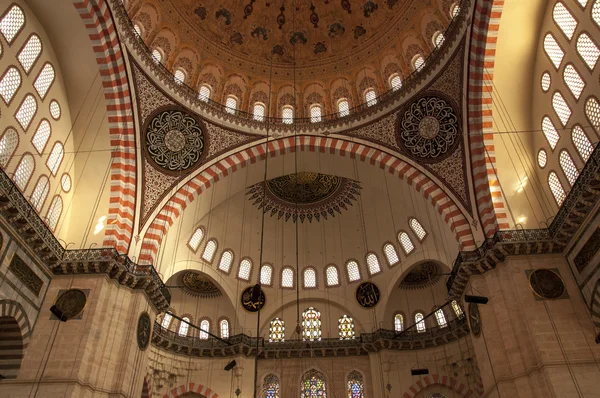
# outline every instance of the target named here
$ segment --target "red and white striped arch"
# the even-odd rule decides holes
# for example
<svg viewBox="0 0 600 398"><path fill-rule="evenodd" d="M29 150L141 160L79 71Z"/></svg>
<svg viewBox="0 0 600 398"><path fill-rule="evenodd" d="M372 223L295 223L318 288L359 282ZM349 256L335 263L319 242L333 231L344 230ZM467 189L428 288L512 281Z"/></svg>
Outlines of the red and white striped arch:
<svg viewBox="0 0 600 398"><path fill-rule="evenodd" d="M168 393L163 395L163 398L177 398L186 393L191 392L195 393L207 398L218 398L218 395L209 388L203 385L191 382L189 383L180 385L180 386L172 390Z"/></svg>
<svg viewBox="0 0 600 398"><path fill-rule="evenodd" d="M505 229L510 228L506 205L495 170L496 166L495 151L493 136L492 99L493 75L495 62L497 38L504 0L477 0L472 27L469 60L468 100L468 111L470 146L472 169L478 213L486 236L491 238L498 229Z"/></svg>
<svg viewBox="0 0 600 398"><path fill-rule="evenodd" d="M106 0L72 0L86 26L100 70L105 99L107 104L107 114L112 151L110 200L108 222L103 245L115 247L120 253L127 253L131 240L135 213L136 167L135 135L132 105L124 58L113 20L109 9Z"/></svg>
<svg viewBox="0 0 600 398"><path fill-rule="evenodd" d="M460 382L453 378L446 376L436 374L432 374L424 377L411 386L402 396L402 398L413 398L420 392L431 386L438 385L442 385L455 392L461 397L466 398L474 398L480 396L471 390L465 384Z"/></svg>
<svg viewBox="0 0 600 398"><path fill-rule="evenodd" d="M300 136L283 138L269 142L269 155L275 156L293 152L296 150L327 153L355 158L379 167L405 180L429 201L452 229L462 250L473 250L475 246L469 222L451 197L446 194L437 184L421 171L398 157L369 146L341 139L312 136ZM265 158L265 143L263 142L231 155L202 171L178 190L162 208L145 233L139 258L140 262L154 263L163 238L172 224L189 204L201 193L222 178L257 161Z"/></svg>

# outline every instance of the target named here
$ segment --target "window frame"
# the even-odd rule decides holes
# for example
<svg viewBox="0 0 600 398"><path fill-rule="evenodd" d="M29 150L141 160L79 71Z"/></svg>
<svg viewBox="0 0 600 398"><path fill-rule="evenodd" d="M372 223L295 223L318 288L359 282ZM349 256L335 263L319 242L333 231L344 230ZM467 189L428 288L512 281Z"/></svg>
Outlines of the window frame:
<svg viewBox="0 0 600 398"><path fill-rule="evenodd" d="M31 126L36 117L39 110L39 105L35 95L30 92L29 92L27 93L26 93L18 107L16 108L13 116L17 122L18 125L22 128L23 132L27 133L27 132ZM17 115L19 112L25 101L30 95L34 100L36 105L35 110L28 123L26 127L23 126L17 117Z"/></svg>
<svg viewBox="0 0 600 398"><path fill-rule="evenodd" d="M335 264L331 263L324 268L324 276L325 286L328 287L337 287L341 286L341 276L339 271L339 267ZM335 268L337 275L337 284L329 284L329 279L327 274L327 270L331 268Z"/></svg>
<svg viewBox="0 0 600 398"><path fill-rule="evenodd" d="M50 203L50 205L46 211L46 215L44 217L44 221L50 230L54 233L56 230L60 221L60 219L64 210L64 202L59 194L55 194L57 195L54 195ZM57 198L62 202L61 209L57 217L56 225L54 228L50 225L48 217L49 214L51 209L52 209L52 205L55 199L57 199Z"/></svg>
<svg viewBox="0 0 600 398"><path fill-rule="evenodd" d="M365 256L365 262L367 270L368 275L371 277L381 274L383 272L383 268L380 261L379 257L376 252L372 251L367 251L366 255ZM370 267L368 259L370 255L374 256L377 262L379 267L379 271L374 273L371 273L371 267Z"/></svg>
<svg viewBox="0 0 600 398"><path fill-rule="evenodd" d="M245 256L240 259L240 260L238 264L238 269L236 273L236 279L246 282L249 282L252 278L252 273L254 265L253 261L250 257L246 256ZM245 278L240 277L240 272L242 268L242 263L246 261L248 261L250 265L248 273L248 279L243 279Z"/></svg>
<svg viewBox="0 0 600 398"><path fill-rule="evenodd" d="M16 127L11 126L13 125L8 125L3 131L1 135L0 136L0 142L2 139L6 134L9 129L11 129L15 132L16 138L16 144L6 162L6 166L3 168L7 171L8 167L13 159L18 148L19 148L20 142L20 136L19 132ZM1 165L0 163L0 167L2 167Z"/></svg>
<svg viewBox="0 0 600 398"><path fill-rule="evenodd" d="M585 34L590 40L595 47L600 51L600 47L590 32L586 30L583 30L578 33L574 48L577 55L585 66L588 72L593 73L598 64L600 60L600 53L598 57L597 57L593 67L590 67L585 59L581 54L577 47L577 43L578 43L581 36Z"/></svg>
<svg viewBox="0 0 600 398"><path fill-rule="evenodd" d="M319 288L319 284L318 275L316 268L312 266L307 266L302 269L302 288L305 290L312 290L317 289ZM313 287L307 287L306 284L305 274L307 270L309 270L312 269L314 273L315 277L315 286Z"/></svg>
<svg viewBox="0 0 600 398"><path fill-rule="evenodd" d="M21 67L21 68L25 73L26 77L30 75L34 69L36 64L39 60L44 50L44 44L42 39L36 32L32 32L24 41L22 45L16 53L15 58ZM36 57L32 60L29 70L26 70L20 61L19 56L33 36L37 36L40 42L40 50Z"/></svg>
<svg viewBox="0 0 600 398"><path fill-rule="evenodd" d="M388 263L388 268L390 269L396 266L401 263L400 253L397 249L394 243L390 241L387 241L383 243L382 247L382 251L386 260L387 265ZM391 245L395 252L398 261L393 264L390 263L385 249L387 245Z"/></svg>
<svg viewBox="0 0 600 398"><path fill-rule="evenodd" d="M41 174L36 181L34 185L28 201L37 212L39 214L41 213L44 207L46 201L50 193L50 177L45 174ZM47 190L43 196L43 198L38 202L39 208L39 209L32 203L33 197L33 196L42 178L45 178L47 181Z"/></svg>
<svg viewBox="0 0 600 398"><path fill-rule="evenodd" d="M216 256L217 256L217 252L219 247L219 243L217 239L213 237L212 237L207 240L205 245L204 246L202 253L200 256L201 259L211 265L214 261ZM216 246L211 259L209 260L208 260L204 257L204 253L209 242L213 242L213 240Z"/></svg>
<svg viewBox="0 0 600 398"><path fill-rule="evenodd" d="M296 280L297 276L294 271L294 268L288 265L281 268L281 270L279 274L280 278L280 283L279 285L281 289L286 289L295 290L296 288ZM284 286L283 283L283 274L286 269L287 271L287 269L291 270L292 274L292 285L290 286Z"/></svg>
<svg viewBox="0 0 600 398"><path fill-rule="evenodd" d="M6 37L3 32L0 32L0 34L9 45L9 47L10 47L21 33L27 24L27 16L23 8L16 3L12 2L14 3L9 4L5 11L1 16L0 14L0 21L6 17L13 7L16 7L20 9L22 14L23 14L23 22L19 29L17 30L11 40L9 41Z"/></svg>
<svg viewBox="0 0 600 398"><path fill-rule="evenodd" d="M363 279L363 274L361 270L359 261L354 258L350 258L344 262L344 267L346 279L348 284L360 283ZM352 262L353 262L355 263L358 271L358 279L352 281L350 277L350 273L348 269L348 265Z"/></svg>
<svg viewBox="0 0 600 398"><path fill-rule="evenodd" d="M398 241L398 243L402 249L403 253L404 251L405 256L409 256L412 253L416 251L416 247L415 245L410 238L410 236L406 230L399 230L396 236ZM410 242L411 242L412 248L410 251L407 251L402 242L400 235L404 233L407 236Z"/></svg>
<svg viewBox="0 0 600 398"><path fill-rule="evenodd" d="M216 265L216 269L221 272L227 275L230 275L234 265L236 256L235 257L235 253L232 248L231 250L230 248L227 248L222 250L221 255L220 253L218 264ZM226 271L220 268L221 262L223 255L227 252L231 253L231 263L228 271Z"/></svg>
<svg viewBox="0 0 600 398"><path fill-rule="evenodd" d="M11 68L15 69L19 75L20 81L12 96L9 100L8 102L5 100L3 95L0 95L0 97L5 104L7 108L11 105L17 96L18 93L23 84L23 76L21 76L21 72L18 67L12 64L9 64L6 68L4 72L0 77L0 81L2 81L8 73ZM17 122L19 125L21 124Z"/></svg>
<svg viewBox="0 0 600 398"><path fill-rule="evenodd" d="M413 233L419 243L423 243L427 238L429 234L427 230L423 225L416 217L412 216L408 218L408 224L410 229ZM415 230L412 225L412 220L414 220L418 223L422 230L423 230L424 234L423 238L420 237ZM413 250L417 247L413 244L414 249Z"/></svg>
<svg viewBox="0 0 600 398"><path fill-rule="evenodd" d="M259 101L255 101L252 108L252 119L255 121L260 122L264 122L266 117L266 110L267 108L265 104ZM263 115L259 118L255 112L257 106L259 106L263 108Z"/></svg>
<svg viewBox="0 0 600 398"><path fill-rule="evenodd" d="M64 159L65 152L64 145L61 141L55 141L53 146L49 153L45 163L47 168L48 168L53 177L56 177ZM57 145L61 145L62 151L59 155L60 157L54 170L50 167L49 162L53 153L55 147L59 146Z"/></svg>
<svg viewBox="0 0 600 398"><path fill-rule="evenodd" d="M265 262L260 266L258 274L258 279L259 283L263 286L269 287L273 287L274 273L274 268L272 264L267 262ZM266 267L270 268L271 272L268 284L262 282L262 278L263 268L264 268Z"/></svg>
<svg viewBox="0 0 600 398"><path fill-rule="evenodd" d="M27 151L22 154L20 159L15 168L14 169L13 174L11 179L18 189L20 189L22 193L26 193L24 192L27 191L29 184L33 178L33 176L37 167L37 162L35 161L35 157L31 152ZM26 155L30 155L33 160L33 167L31 172L25 184L24 185L23 189L20 188L18 184L14 179L16 172L21 164L23 160ZM16 152L16 147L15 150Z"/></svg>
<svg viewBox="0 0 600 398"><path fill-rule="evenodd" d="M197 253L200 248L200 246L202 242L206 236L205 230L203 226L202 226L195 228L193 233L191 235L186 244L191 251L195 254ZM191 242L193 238L198 231L199 229L202 233L202 236L199 241L198 244L197 248L195 249L191 246Z"/></svg>

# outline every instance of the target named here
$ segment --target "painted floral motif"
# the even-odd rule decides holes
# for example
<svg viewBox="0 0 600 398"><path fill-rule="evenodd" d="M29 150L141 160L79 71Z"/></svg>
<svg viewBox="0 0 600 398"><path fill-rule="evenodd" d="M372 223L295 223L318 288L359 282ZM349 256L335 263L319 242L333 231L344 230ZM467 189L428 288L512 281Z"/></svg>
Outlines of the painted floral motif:
<svg viewBox="0 0 600 398"><path fill-rule="evenodd" d="M341 35L345 32L345 27L339 22L338 22L331 24L329 27L329 31L328 35L332 38L337 37Z"/></svg>
<svg viewBox="0 0 600 398"><path fill-rule="evenodd" d="M261 26L257 26L256 28L251 31L251 37L256 38L262 38L262 40L268 40L268 34L267 29Z"/></svg>
<svg viewBox="0 0 600 398"><path fill-rule="evenodd" d="M303 32L295 32L291 34L290 42L293 46L294 45L298 43L301 44L306 44L308 40L306 37L306 34Z"/></svg>
<svg viewBox="0 0 600 398"><path fill-rule="evenodd" d="M366 34L366 30L364 27L359 25L354 28L354 38L357 39L362 36Z"/></svg>
<svg viewBox="0 0 600 398"><path fill-rule="evenodd" d="M205 7L197 7L194 11L194 12L201 20L205 20L207 15L207 12Z"/></svg>
<svg viewBox="0 0 600 398"><path fill-rule="evenodd" d="M317 54L328 51L327 50L327 47L325 43L323 42L319 42L314 45L314 53Z"/></svg>
<svg viewBox="0 0 600 398"><path fill-rule="evenodd" d="M218 19L223 18L225 22L226 25L230 25L231 23L231 12L228 10L222 7L215 13L215 18Z"/></svg>
<svg viewBox="0 0 600 398"><path fill-rule="evenodd" d="M234 34L230 36L230 42L234 44L242 45L243 43L243 37L241 33L237 32L234 33Z"/></svg>
<svg viewBox="0 0 600 398"><path fill-rule="evenodd" d="M378 9L378 4L374 2L369 0L363 5L364 16L368 18L369 17Z"/></svg>

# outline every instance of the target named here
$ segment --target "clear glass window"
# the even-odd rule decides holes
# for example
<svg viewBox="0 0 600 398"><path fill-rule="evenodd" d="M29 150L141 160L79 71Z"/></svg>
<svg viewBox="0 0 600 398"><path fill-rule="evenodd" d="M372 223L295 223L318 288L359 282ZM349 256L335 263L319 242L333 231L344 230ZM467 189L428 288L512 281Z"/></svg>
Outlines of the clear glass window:
<svg viewBox="0 0 600 398"><path fill-rule="evenodd" d="M397 252L394 246L393 245L388 243L384 247L384 252L389 266L393 266L399 263L399 257Z"/></svg>
<svg viewBox="0 0 600 398"><path fill-rule="evenodd" d="M37 110L37 102L33 95L28 94L24 99L19 108L15 116L15 117L21 126L26 132Z"/></svg>
<svg viewBox="0 0 600 398"><path fill-rule="evenodd" d="M435 32L432 38L432 41L435 47L439 47L444 43L445 39L444 34L441 32Z"/></svg>
<svg viewBox="0 0 600 398"><path fill-rule="evenodd" d="M181 84L185 82L186 76L185 72L181 69L177 69L174 74L174 78L176 83Z"/></svg>
<svg viewBox="0 0 600 398"><path fill-rule="evenodd" d="M578 38L576 46L579 54L583 59L587 66L592 70L595 68L597 62L600 55L600 50L595 43L587 33L581 33Z"/></svg>
<svg viewBox="0 0 600 398"><path fill-rule="evenodd" d="M204 102L208 102L211 96L211 88L207 85L201 85L199 91L199 99Z"/></svg>
<svg viewBox="0 0 600 398"><path fill-rule="evenodd" d="M426 327L423 314L421 313L416 313L415 316L415 322L417 330L417 332L424 332L426 331Z"/></svg>
<svg viewBox="0 0 600 398"><path fill-rule="evenodd" d="M451 5L450 10L450 17L452 18L456 17L459 13L460 12L460 8L458 4L456 3L455 3Z"/></svg>
<svg viewBox="0 0 600 398"><path fill-rule="evenodd" d="M552 193L558 205L562 205L563 202L566 197L565 191L556 173L552 171L549 175L548 180L549 186Z"/></svg>
<svg viewBox="0 0 600 398"><path fill-rule="evenodd" d="M159 63L161 63L163 57L162 52L158 49L154 49L152 52L152 57L154 61L158 64Z"/></svg>
<svg viewBox="0 0 600 398"><path fill-rule="evenodd" d="M56 142L51 151L46 163L47 166L53 175L55 176L62 162L64 155L64 150L63 146L60 142Z"/></svg>
<svg viewBox="0 0 600 398"><path fill-rule="evenodd" d="M32 139L32 142L37 152L41 155L45 149L46 145L51 133L51 126L47 119L43 119L40 123Z"/></svg>
<svg viewBox="0 0 600 398"><path fill-rule="evenodd" d="M272 276L273 270L272 266L268 264L264 264L261 268L260 273L260 283L267 286L271 286L272 284Z"/></svg>
<svg viewBox="0 0 600 398"><path fill-rule="evenodd" d="M368 106L372 106L376 104L377 102L377 96L375 90L371 89L368 89L365 93L365 102L366 102Z"/></svg>
<svg viewBox="0 0 600 398"><path fill-rule="evenodd" d="M312 123L317 123L321 122L322 118L322 110L320 105L316 104L315 104L310 107L311 124Z"/></svg>
<svg viewBox="0 0 600 398"><path fill-rule="evenodd" d="M254 120L261 122L265 121L264 120L265 112L265 107L263 104L259 103L255 103L253 111L253 116Z"/></svg>
<svg viewBox="0 0 600 398"><path fill-rule="evenodd" d="M571 40L578 24L577 21L570 12L561 1L555 4L553 11L553 18L556 23L568 39Z"/></svg>
<svg viewBox="0 0 600 398"><path fill-rule="evenodd" d="M427 233L423 227L420 223L416 218L410 218L409 223L410 227L417 237L418 237L419 241L423 241L427 235Z"/></svg>
<svg viewBox="0 0 600 398"><path fill-rule="evenodd" d="M587 135L580 126L575 126L572 130L572 134L571 136L573 143L582 159L585 163L588 160L594 149L594 148Z"/></svg>
<svg viewBox="0 0 600 398"><path fill-rule="evenodd" d="M0 165L5 169L17 147L19 142L18 132L13 128L9 126L4 132L0 141Z"/></svg>
<svg viewBox="0 0 600 398"><path fill-rule="evenodd" d="M162 328L167 329L169 329L170 324L172 319L172 315L168 313L165 313L161 323Z"/></svg>
<svg viewBox="0 0 600 398"><path fill-rule="evenodd" d="M598 0L596 0L593 5L592 8L591 13L593 21L600 27L600 1Z"/></svg>
<svg viewBox="0 0 600 398"><path fill-rule="evenodd" d="M572 64L568 64L565 68L563 73L563 77L566 84L573 95L576 99L580 98L581 94L585 87L585 82L581 76Z"/></svg>
<svg viewBox="0 0 600 398"><path fill-rule="evenodd" d="M42 51L42 44L40 38L36 34L32 34L28 40L19 53L17 58L25 71L28 74L39 57Z"/></svg>
<svg viewBox="0 0 600 398"><path fill-rule="evenodd" d="M423 67L425 63L425 61L422 55L418 54L413 60L413 66L415 71L420 71Z"/></svg>
<svg viewBox="0 0 600 398"><path fill-rule="evenodd" d="M402 247L404 251L407 255L411 253L415 248L413 243L409 236L406 232L400 232L398 235L398 240Z"/></svg>
<svg viewBox="0 0 600 398"><path fill-rule="evenodd" d="M542 122L542 130L551 148L554 150L560 137L557 131L549 117L545 116Z"/></svg>
<svg viewBox="0 0 600 398"><path fill-rule="evenodd" d="M17 5L13 5L9 11L0 21L0 31L10 45L23 27L25 23L25 17L23 12L21 8Z"/></svg>
<svg viewBox="0 0 600 398"><path fill-rule="evenodd" d="M252 263L250 259L246 258L240 262L238 272L238 278L247 281L250 279L250 275L252 266Z"/></svg>
<svg viewBox="0 0 600 398"><path fill-rule="evenodd" d="M228 339L229 337L229 323L227 319L222 319L220 322L220 330L221 336L219 336L223 339Z"/></svg>
<svg viewBox="0 0 600 398"><path fill-rule="evenodd" d="M353 260L346 262L346 265L348 276L350 282L354 282L360 280L361 278L359 267L357 262Z"/></svg>
<svg viewBox="0 0 600 398"><path fill-rule="evenodd" d="M284 106L282 109L282 119L283 123L288 124L292 124L294 119L294 111L292 107L290 106Z"/></svg>
<svg viewBox="0 0 600 398"><path fill-rule="evenodd" d="M233 254L234 253L229 250L227 250L222 253L218 268L222 271L228 273L230 272L231 266L233 262Z"/></svg>
<svg viewBox="0 0 600 398"><path fill-rule="evenodd" d="M548 33L545 37L544 42L544 50L554 65L557 70L560 66L564 57L564 52L552 34Z"/></svg>
<svg viewBox="0 0 600 398"><path fill-rule="evenodd" d="M48 210L46 217L46 221L49 227L54 232L56 228L63 209L63 202L60 196L55 196Z"/></svg>
<svg viewBox="0 0 600 398"><path fill-rule="evenodd" d="M377 257L374 253L370 253L366 255L366 260L370 276L371 275L375 275L381 272L381 267Z"/></svg>
<svg viewBox="0 0 600 398"><path fill-rule="evenodd" d="M312 268L306 268L304 271L304 287L307 288L316 288L316 273L314 269Z"/></svg>
<svg viewBox="0 0 600 398"><path fill-rule="evenodd" d="M204 251L201 258L208 262L212 262L217 249L217 244L215 240L212 240L208 241L205 247Z"/></svg>
<svg viewBox="0 0 600 398"><path fill-rule="evenodd" d="M188 243L189 246L194 252L198 250L200 244L204 236L204 232L202 228L197 228L191 237Z"/></svg>
<svg viewBox="0 0 600 398"><path fill-rule="evenodd" d="M394 328L396 332L402 332L404 329L404 319L402 314L396 314L394 317Z"/></svg>
<svg viewBox="0 0 600 398"><path fill-rule="evenodd" d="M281 281L281 283L282 287L289 288L293 288L294 286L294 273L292 269L288 267L287 267L282 270Z"/></svg>
<svg viewBox="0 0 600 398"><path fill-rule="evenodd" d="M187 336L188 331L189 327L189 319L188 317L184 317L180 323L178 334L180 336Z"/></svg>
<svg viewBox="0 0 600 398"><path fill-rule="evenodd" d="M199 339L203 339L204 340L208 339L209 335L208 332L210 332L210 324L209 320L205 319L203 320L202 320L200 324Z"/></svg>
<svg viewBox="0 0 600 398"><path fill-rule="evenodd" d="M551 77L549 73L548 72L544 72L542 76L541 83L541 87L544 92L548 92L549 89L551 85Z"/></svg>
<svg viewBox="0 0 600 398"><path fill-rule="evenodd" d="M438 309L435 313L436 318L438 326L442 327L446 327L447 325L447 323L445 315L442 309Z"/></svg>
<svg viewBox="0 0 600 398"><path fill-rule="evenodd" d="M226 106L225 110L226 112L231 114L235 114L237 110L237 100L236 98L232 96L228 96L226 99L225 108Z"/></svg>
<svg viewBox="0 0 600 398"><path fill-rule="evenodd" d="M30 203L35 208L38 213L41 211L43 204L47 197L49 192L50 184L49 178L43 175L39 178L31 196Z"/></svg>
<svg viewBox="0 0 600 398"><path fill-rule="evenodd" d="M326 276L327 286L337 286L340 284L339 279L339 273L336 267L332 265L331 265L326 268Z"/></svg>
<svg viewBox="0 0 600 398"><path fill-rule="evenodd" d="M560 165L570 185L573 186L575 183L579 175L579 172L571 157L567 151L563 149L560 153L559 159Z"/></svg>
<svg viewBox="0 0 600 398"><path fill-rule="evenodd" d="M64 173L61 178L61 186L64 192L69 192L71 188L72 184L71 178L69 174L65 173Z"/></svg>
<svg viewBox="0 0 600 398"><path fill-rule="evenodd" d="M402 82L400 76L396 74L395 74L391 76L390 81L390 87L391 87L393 91L395 91L399 90L402 86Z"/></svg>
<svg viewBox="0 0 600 398"><path fill-rule="evenodd" d="M451 305L457 318L461 318L464 314L462 309L458 303L457 300L452 300Z"/></svg>
<svg viewBox="0 0 600 398"><path fill-rule="evenodd" d="M542 168L546 166L547 162L547 154L545 150L544 149L540 149L538 153L538 165Z"/></svg>
<svg viewBox="0 0 600 398"><path fill-rule="evenodd" d="M1 95L3 100L7 105L10 103L21 84L21 75L16 67L11 66L7 70L0 81L0 97Z"/></svg>
<svg viewBox="0 0 600 398"><path fill-rule="evenodd" d="M53 119L57 120L60 118L61 114L61 109L60 105L56 100L52 100L49 107L50 113Z"/></svg>
<svg viewBox="0 0 600 398"><path fill-rule="evenodd" d="M21 191L24 191L32 175L33 171L35 167L35 162L33 156L29 154L24 154L21 159L13 175L13 180L17 186Z"/></svg>
<svg viewBox="0 0 600 398"><path fill-rule="evenodd" d="M344 117L349 115L349 103L347 99L343 98L338 101L338 112L340 117Z"/></svg>
<svg viewBox="0 0 600 398"><path fill-rule="evenodd" d="M552 103L553 107L561 122L565 127L569 120L572 113L571 110L566 101L560 92L555 92L552 99Z"/></svg>
<svg viewBox="0 0 600 398"><path fill-rule="evenodd" d="M585 112L588 119L590 123L600 135L600 104L595 98L591 97L587 99L585 106Z"/></svg>

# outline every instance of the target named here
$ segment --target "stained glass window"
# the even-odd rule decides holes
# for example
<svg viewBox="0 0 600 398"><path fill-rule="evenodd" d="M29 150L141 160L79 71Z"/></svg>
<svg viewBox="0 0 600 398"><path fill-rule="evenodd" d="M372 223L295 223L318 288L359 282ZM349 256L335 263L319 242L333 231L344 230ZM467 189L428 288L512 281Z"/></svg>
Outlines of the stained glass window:
<svg viewBox="0 0 600 398"><path fill-rule="evenodd" d="M351 371L348 375L347 380L348 398L364 398L364 382L362 374L357 371Z"/></svg>
<svg viewBox="0 0 600 398"><path fill-rule="evenodd" d="M267 264L265 264L261 267L260 274L260 283L267 286L271 286L272 284L272 273L273 269L271 265Z"/></svg>
<svg viewBox="0 0 600 398"><path fill-rule="evenodd" d="M400 243L404 251L407 255L411 253L415 248L413 243L409 236L406 232L400 232L398 235L398 240Z"/></svg>
<svg viewBox="0 0 600 398"><path fill-rule="evenodd" d="M220 326L221 338L226 339L230 338L229 337L229 323L227 319L222 319L220 322Z"/></svg>
<svg viewBox="0 0 600 398"><path fill-rule="evenodd" d="M338 101L338 112L340 117L344 117L349 115L349 103L347 99L343 98Z"/></svg>
<svg viewBox="0 0 600 398"><path fill-rule="evenodd" d="M168 329L170 325L172 319L172 315L166 312L161 323L161 325L164 329Z"/></svg>
<svg viewBox="0 0 600 398"><path fill-rule="evenodd" d="M280 398L280 386L278 377L272 374L268 374L264 379L263 386L263 392L264 398Z"/></svg>
<svg viewBox="0 0 600 398"><path fill-rule="evenodd" d="M587 33L581 33L577 40L576 47L579 54L583 59L589 68L593 70L600 56L600 50L595 43Z"/></svg>
<svg viewBox="0 0 600 398"><path fill-rule="evenodd" d="M348 315L344 315L338 320L339 334L340 340L347 340L354 339L355 337L354 325L353 318L346 316Z"/></svg>
<svg viewBox="0 0 600 398"><path fill-rule="evenodd" d="M207 332L210 332L210 321L206 319L203 319L200 324L199 339L208 339L209 336Z"/></svg>
<svg viewBox="0 0 600 398"><path fill-rule="evenodd" d="M323 374L316 370L312 369L304 374L302 378L301 385L301 398L327 398L326 383Z"/></svg>
<svg viewBox="0 0 600 398"><path fill-rule="evenodd" d="M365 93L365 101L369 107L370 106L375 105L377 102L377 96L375 90L371 89L368 89Z"/></svg>
<svg viewBox="0 0 600 398"><path fill-rule="evenodd" d="M442 309L437 309L439 310L435 311L436 321L437 319L438 326L442 327L446 327L447 326L447 322L445 316L445 315Z"/></svg>
<svg viewBox="0 0 600 398"><path fill-rule="evenodd" d="M306 268L303 273L304 277L304 288L316 288L316 271L312 268Z"/></svg>
<svg viewBox="0 0 600 398"><path fill-rule="evenodd" d="M252 267L252 262L250 259L246 258L240 262L238 272L238 278L242 280L248 281L250 278L251 271Z"/></svg>
<svg viewBox="0 0 600 398"><path fill-rule="evenodd" d="M353 260L346 262L346 265L349 282L354 282L360 280L361 278L359 267L357 262Z"/></svg>
<svg viewBox="0 0 600 398"><path fill-rule="evenodd" d="M302 329L303 341L321 341L321 327L320 312L313 307L310 307L304 311L302 315L303 322Z"/></svg>
<svg viewBox="0 0 600 398"><path fill-rule="evenodd" d="M461 318L464 314L462 309L456 300L452 300L451 305L455 313L456 317Z"/></svg>
<svg viewBox="0 0 600 398"><path fill-rule="evenodd" d="M40 38L36 34L32 34L29 38L24 46L19 53L17 57L20 63L27 74L29 73L40 55L42 50L42 44Z"/></svg>
<svg viewBox="0 0 600 398"><path fill-rule="evenodd" d="M398 313L394 317L394 329L396 332L400 332L404 330L404 322L403 315Z"/></svg>
<svg viewBox="0 0 600 398"><path fill-rule="evenodd" d="M283 342L285 339L285 326L284 321L279 318L275 318L270 322L269 335L269 342Z"/></svg>
<svg viewBox="0 0 600 398"><path fill-rule="evenodd" d="M204 232L202 228L197 228L194 233L190 239L188 243L189 247L195 252L198 248L203 238L204 234Z"/></svg>
<svg viewBox="0 0 600 398"><path fill-rule="evenodd" d="M199 99L204 102L208 102L208 101L210 98L211 94L211 90L210 86L206 85L201 85L199 91Z"/></svg>
<svg viewBox="0 0 600 398"><path fill-rule="evenodd" d="M189 321L190 321L188 317L184 317L180 323L178 334L180 336L187 336L188 331L189 327Z"/></svg>
<svg viewBox="0 0 600 398"><path fill-rule="evenodd" d="M208 241L206 245L203 253L202 256L203 259L209 262L212 262L216 251L217 249L217 245L216 241L211 239L212 240Z"/></svg>
<svg viewBox="0 0 600 398"><path fill-rule="evenodd" d="M375 275L381 272L381 267L377 257L374 253L369 253L366 258L366 260L370 276L371 275Z"/></svg>
<svg viewBox="0 0 600 398"><path fill-rule="evenodd" d="M218 268L222 271L228 273L229 273L231 266L233 262L233 254L231 251L227 250L222 253Z"/></svg>
<svg viewBox="0 0 600 398"><path fill-rule="evenodd" d="M12 99L17 91L21 84L21 75L16 67L11 66L7 70L2 77L0 81L0 95L5 103L9 104Z"/></svg>
<svg viewBox="0 0 600 398"><path fill-rule="evenodd" d="M423 314L421 313L416 313L415 316L415 322L417 330L417 332L425 332L426 328L426 327Z"/></svg>
<svg viewBox="0 0 600 398"><path fill-rule="evenodd" d="M398 254L395 248L392 244L389 243L384 246L384 251L386 258L387 261L390 267L397 264L399 260Z"/></svg>
<svg viewBox="0 0 600 398"><path fill-rule="evenodd" d="M317 123L321 122L322 118L322 109L320 105L316 104L310 107L310 111L311 121L313 123Z"/></svg>
<svg viewBox="0 0 600 398"><path fill-rule="evenodd" d="M594 148L587 135L580 126L575 126L572 130L572 134L571 136L573 143L577 150L583 161L586 163Z"/></svg>
<svg viewBox="0 0 600 398"><path fill-rule="evenodd" d="M49 178L43 175L39 178L37 183L31 196L30 203L35 208L38 213L41 211L43 204L49 192Z"/></svg>
<svg viewBox="0 0 600 398"><path fill-rule="evenodd" d="M289 267L287 267L282 270L281 279L281 286L287 288L293 288L294 286L294 274L293 270Z"/></svg>
<svg viewBox="0 0 600 398"><path fill-rule="evenodd" d="M254 120L262 122L263 121L264 121L265 110L265 106L260 103L255 103L253 111L253 114Z"/></svg>
<svg viewBox="0 0 600 398"><path fill-rule="evenodd" d="M339 275L338 271L336 267L332 265L331 265L326 268L326 276L327 286L337 286L340 284L339 281Z"/></svg>

